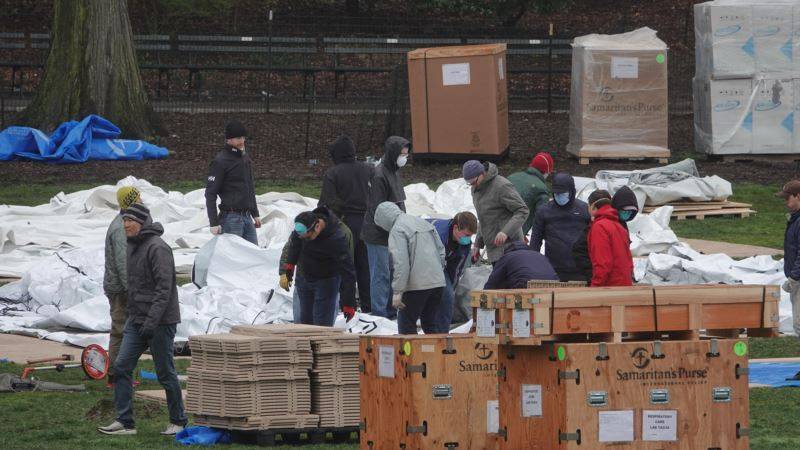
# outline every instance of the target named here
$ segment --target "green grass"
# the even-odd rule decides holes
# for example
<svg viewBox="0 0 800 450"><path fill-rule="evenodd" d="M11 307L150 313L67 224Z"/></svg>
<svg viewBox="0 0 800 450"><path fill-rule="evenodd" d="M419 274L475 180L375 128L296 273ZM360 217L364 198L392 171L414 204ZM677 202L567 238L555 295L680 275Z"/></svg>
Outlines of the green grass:
<svg viewBox="0 0 800 450"><path fill-rule="evenodd" d="M800 340L792 336L785 336L776 338L750 338L749 343L750 359L792 357L800 357Z"/></svg>
<svg viewBox="0 0 800 450"><path fill-rule="evenodd" d="M757 213L747 218L715 217L710 217L703 220L688 219L682 221L672 220L669 225L679 237L720 241L742 244L763 246L773 248L782 248L787 212L782 200L773 194L780 190L779 186L767 186L752 184L738 184L733 186L733 197L729 200L752 204Z"/></svg>
<svg viewBox="0 0 800 450"><path fill-rule="evenodd" d="M751 434L750 447L754 450L784 450L794 448L800 448L800 435L797 431L797 424L800 419L800 389L794 388L752 388L750 392L750 418Z"/></svg>

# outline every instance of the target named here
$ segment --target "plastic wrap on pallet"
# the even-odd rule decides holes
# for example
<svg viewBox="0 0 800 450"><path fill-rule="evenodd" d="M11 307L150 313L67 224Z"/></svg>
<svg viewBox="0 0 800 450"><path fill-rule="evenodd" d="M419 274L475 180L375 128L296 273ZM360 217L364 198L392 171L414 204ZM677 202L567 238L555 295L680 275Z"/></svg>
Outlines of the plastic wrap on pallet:
<svg viewBox="0 0 800 450"><path fill-rule="evenodd" d="M667 47L651 28L642 28L631 32L615 35L589 35L576 38L573 43L571 100L570 98L570 126L568 151L581 157L648 156L659 157L668 156L667 140L668 118L667 75Z"/></svg>

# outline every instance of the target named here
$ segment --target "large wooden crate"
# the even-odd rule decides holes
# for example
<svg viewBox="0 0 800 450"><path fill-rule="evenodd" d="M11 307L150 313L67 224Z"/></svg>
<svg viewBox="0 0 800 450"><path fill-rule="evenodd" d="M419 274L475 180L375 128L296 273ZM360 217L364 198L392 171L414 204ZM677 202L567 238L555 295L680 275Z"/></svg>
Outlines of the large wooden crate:
<svg viewBox="0 0 800 450"><path fill-rule="evenodd" d="M778 304L780 299L779 286L747 285L689 285L685 286L641 286L602 288L557 288L473 291L471 295L477 336L484 341L507 345L540 345L542 341L581 338L619 342L625 333L651 333L683 338L697 338L701 330L706 330L707 334L728 337L738 336L743 330L752 336L770 335L779 325Z"/></svg>
<svg viewBox="0 0 800 450"><path fill-rule="evenodd" d="M586 449L609 448L642 449L745 449L749 446L747 359L746 340L696 340L690 341L548 344L541 346L499 346L499 405L500 411L498 449Z"/></svg>
<svg viewBox="0 0 800 450"><path fill-rule="evenodd" d="M472 335L427 335L411 336L362 337L360 344L361 368L361 448L371 450L394 449L445 449L449 448L468 449L495 448L494 435L488 433L487 419L497 415L497 346L474 342Z"/></svg>

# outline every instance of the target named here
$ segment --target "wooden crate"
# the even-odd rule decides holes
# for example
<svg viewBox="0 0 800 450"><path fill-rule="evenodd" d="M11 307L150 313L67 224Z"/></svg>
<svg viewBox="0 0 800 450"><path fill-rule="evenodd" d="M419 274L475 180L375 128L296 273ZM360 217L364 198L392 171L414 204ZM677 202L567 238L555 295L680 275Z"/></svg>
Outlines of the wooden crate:
<svg viewBox="0 0 800 450"><path fill-rule="evenodd" d="M493 435L487 433L487 410L496 413L497 389L497 346L475 342L472 335L426 335L410 336L362 337L360 345L361 365L361 449L373 450L396 448L417 449L482 449L495 447Z"/></svg>
<svg viewBox="0 0 800 450"><path fill-rule="evenodd" d="M542 341L573 339L619 342L627 335L638 333L652 333L653 337L686 339L697 338L703 329L710 335L736 337L744 330L751 336L771 335L779 325L778 306L780 295L778 286L746 285L690 285L686 286L642 286L599 288L566 288L493 291L473 291L472 298L477 334L503 345L540 345ZM496 307L495 336L485 320L481 321L479 315L487 318Z"/></svg>
<svg viewBox="0 0 800 450"><path fill-rule="evenodd" d="M631 449L748 449L748 396L746 340L691 341L549 344L539 347L499 346L499 380L500 436L497 440L499 449L589 449L613 447ZM660 432L652 437L653 427L661 427ZM609 435L614 429L622 434ZM645 429L651 439L645 440Z"/></svg>

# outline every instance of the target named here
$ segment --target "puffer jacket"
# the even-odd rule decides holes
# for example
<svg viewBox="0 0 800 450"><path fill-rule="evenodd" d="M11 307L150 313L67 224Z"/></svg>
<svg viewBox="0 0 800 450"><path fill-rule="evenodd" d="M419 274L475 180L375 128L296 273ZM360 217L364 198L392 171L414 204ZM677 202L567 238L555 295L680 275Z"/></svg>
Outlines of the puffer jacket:
<svg viewBox="0 0 800 450"><path fill-rule="evenodd" d="M587 236L590 259L592 264L592 273L591 286L632 286L633 262L630 247L629 234L620 223L617 210L609 205L604 205L596 212Z"/></svg>
<svg viewBox="0 0 800 450"><path fill-rule="evenodd" d="M796 281L800 280L800 258L798 258L798 251L800 251L800 211L791 214L786 228L784 244L784 273L786 277Z"/></svg>
<svg viewBox="0 0 800 450"><path fill-rule="evenodd" d="M576 192L573 177L565 173L559 173L554 176L553 183L553 190L562 189L570 190L570 200L565 206L559 206L552 200L539 208L536 213L532 230L530 245L533 250L540 251L543 241L545 241L545 254L562 281L586 281L584 274L580 272L576 266L573 254L573 245L585 231L590 221L588 206L585 202L575 198Z"/></svg>
<svg viewBox="0 0 800 450"><path fill-rule="evenodd" d="M390 136L384 144L384 155L380 164L376 167L369 185L367 208L361 233L361 237L364 242L376 245L388 245L388 239L389 233L377 225L374 217L377 206L386 201L396 203L401 210L405 213L405 194L397 163L397 159L402 151L403 147L412 147L407 139L397 136Z"/></svg>
<svg viewBox="0 0 800 450"><path fill-rule="evenodd" d="M558 276L548 261L541 253L534 251L523 242L517 241L507 247L504 254L494 266L490 276L483 289L520 289L527 288L529 280L558 280Z"/></svg>
<svg viewBox="0 0 800 450"><path fill-rule="evenodd" d="M141 229L138 235L127 239L128 317L134 324L152 329L159 325L175 324L180 322L180 314L174 260L172 249L160 237L164 231L163 226L148 219Z"/></svg>
<svg viewBox="0 0 800 450"><path fill-rule="evenodd" d="M374 172L374 167L368 163L356 161L356 149L352 140L347 136L340 136L329 148L329 154L335 165L326 171L324 178L318 206L328 206L337 216L342 217L347 214L356 214L363 215L367 208L367 198L369 190L369 184Z"/></svg>
<svg viewBox="0 0 800 450"><path fill-rule="evenodd" d="M480 248L486 247L489 261L493 263L501 258L505 247L516 241L523 240L522 227L529 214L529 210L513 185L505 178L499 175L497 167L494 163L485 163L486 173L484 180L476 187L472 188L473 203L475 207L479 224L479 228L476 238L476 245ZM496 237L501 231L509 237L503 247L497 247L493 244Z"/></svg>
<svg viewBox="0 0 800 450"><path fill-rule="evenodd" d="M108 229L105 240L105 266L103 284L105 293L114 294L123 293L127 291L127 240L123 224L122 216L120 212L112 221Z"/></svg>
<svg viewBox="0 0 800 450"><path fill-rule="evenodd" d="M395 294L401 294L408 291L417 291L437 288L445 286L444 272L445 262L445 249L434 226L423 219L403 213L395 203L385 202L378 205L375 215L376 224L389 233L388 246L393 270L392 289Z"/></svg>
<svg viewBox="0 0 800 450"><path fill-rule="evenodd" d="M536 211L538 207L544 204L549 200L550 194L549 190L545 182L545 178L536 168L528 167L523 171L512 174L508 178L518 192L525 203L529 210L528 216L522 227L523 234L527 235L532 227Z"/></svg>

